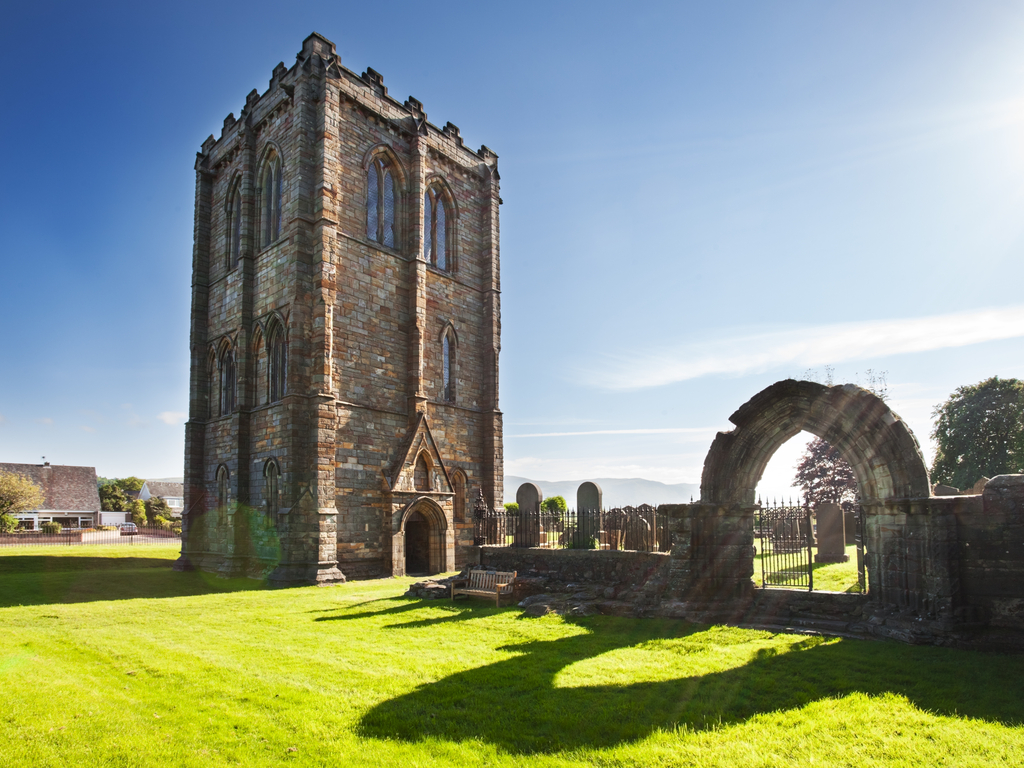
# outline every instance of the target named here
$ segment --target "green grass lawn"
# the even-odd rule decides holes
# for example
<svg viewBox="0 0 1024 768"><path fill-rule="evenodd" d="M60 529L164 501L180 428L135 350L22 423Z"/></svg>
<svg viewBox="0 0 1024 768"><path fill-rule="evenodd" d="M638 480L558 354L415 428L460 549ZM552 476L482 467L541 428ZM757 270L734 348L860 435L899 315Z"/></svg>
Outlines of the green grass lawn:
<svg viewBox="0 0 1024 768"><path fill-rule="evenodd" d="M798 636L660 620L523 618L518 611L478 601L429 603L399 597L412 579L391 579L323 588L264 590L252 582L227 582L205 574L171 572L174 549L156 546L144 549L56 548L0 553L0 766L213 766L228 765L395 766L559 765L656 766L949 766L1024 765L1024 658L883 643Z"/></svg>

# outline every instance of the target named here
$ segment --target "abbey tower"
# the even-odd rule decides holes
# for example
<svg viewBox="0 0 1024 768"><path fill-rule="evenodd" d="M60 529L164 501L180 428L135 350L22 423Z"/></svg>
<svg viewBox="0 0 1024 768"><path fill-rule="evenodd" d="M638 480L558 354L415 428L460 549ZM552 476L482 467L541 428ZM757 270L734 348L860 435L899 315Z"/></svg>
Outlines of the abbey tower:
<svg viewBox="0 0 1024 768"><path fill-rule="evenodd" d="M238 118L227 116L220 137L205 140L197 157L191 329L190 413L186 428L184 533L180 567L267 576L276 584L327 583L351 577L445 571L461 567L473 536L472 503L479 491L490 506L502 502L502 419L498 404L498 357L500 345L498 185L497 156L486 147L466 148L455 125L433 126L418 100L395 101L373 69L360 76L343 67L332 42L312 33L291 68L277 65L266 93L250 92Z"/></svg>

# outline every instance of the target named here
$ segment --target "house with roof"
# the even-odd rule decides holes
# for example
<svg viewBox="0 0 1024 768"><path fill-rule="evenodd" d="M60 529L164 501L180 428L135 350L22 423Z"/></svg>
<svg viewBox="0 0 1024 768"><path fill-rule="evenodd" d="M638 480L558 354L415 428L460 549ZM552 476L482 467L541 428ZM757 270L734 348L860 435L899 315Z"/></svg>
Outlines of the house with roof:
<svg viewBox="0 0 1024 768"><path fill-rule="evenodd" d="M0 463L0 472L17 474L30 480L42 490L44 501L40 508L12 515L19 521L19 526L31 530L38 530L42 523L53 521L70 528L91 527L106 522L100 520L100 503L95 467L55 465L46 462L42 465L26 464Z"/></svg>
<svg viewBox="0 0 1024 768"><path fill-rule="evenodd" d="M163 499L167 504L173 517L181 517L184 506L184 484L180 482L152 480L146 480L139 492L138 498L144 502L156 497Z"/></svg>

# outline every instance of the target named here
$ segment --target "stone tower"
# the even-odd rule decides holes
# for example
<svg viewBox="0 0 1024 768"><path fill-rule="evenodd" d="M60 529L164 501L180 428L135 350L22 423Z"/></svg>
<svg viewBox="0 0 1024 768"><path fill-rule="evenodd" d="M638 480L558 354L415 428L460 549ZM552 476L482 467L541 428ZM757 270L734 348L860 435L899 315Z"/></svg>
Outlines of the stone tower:
<svg viewBox="0 0 1024 768"><path fill-rule="evenodd" d="M306 39L293 67L277 64L265 93L250 92L238 118L228 114L219 139L209 136L197 156L192 295L190 409L186 430L184 543L178 567L266 577L278 584L327 583L351 577L444 572L461 566L473 536L472 501L480 490L489 505L502 501L502 419L498 404L498 356L500 347L499 182L495 152L465 148L457 126L434 127L418 100L396 101L372 68L359 76L342 66L333 43L315 32Z"/></svg>

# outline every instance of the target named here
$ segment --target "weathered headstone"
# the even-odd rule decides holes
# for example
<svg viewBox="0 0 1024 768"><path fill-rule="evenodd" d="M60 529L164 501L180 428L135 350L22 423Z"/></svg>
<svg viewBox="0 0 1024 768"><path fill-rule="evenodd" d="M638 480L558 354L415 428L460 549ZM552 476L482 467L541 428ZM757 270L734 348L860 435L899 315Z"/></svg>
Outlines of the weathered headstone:
<svg viewBox="0 0 1024 768"><path fill-rule="evenodd" d="M971 494L982 494L986 485L987 485L990 480L988 477L982 476L970 490L965 492Z"/></svg>
<svg viewBox="0 0 1024 768"><path fill-rule="evenodd" d="M586 481L579 486L577 492L577 510L589 510L600 511L602 508L602 499L603 493L601 487L597 484L590 481Z"/></svg>
<svg viewBox="0 0 1024 768"><path fill-rule="evenodd" d="M849 559L845 552L845 531L843 510L840 505L832 503L821 503L816 506L817 528L817 547L818 551L814 562L825 563L845 562Z"/></svg>
<svg viewBox="0 0 1024 768"><path fill-rule="evenodd" d="M540 513L540 506L543 499L543 495L539 487L533 483L524 483L518 489L516 495L516 502L519 507L519 516L514 538L514 545L518 547L530 547L539 546L541 542Z"/></svg>
<svg viewBox="0 0 1024 768"><path fill-rule="evenodd" d="M571 544L573 548L584 549L590 548L592 539L598 539L601 528L601 514L603 502L603 492L599 485L590 481L586 481L579 486L577 492L577 516L576 525L572 531Z"/></svg>

